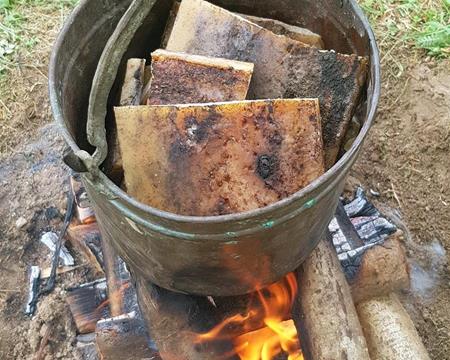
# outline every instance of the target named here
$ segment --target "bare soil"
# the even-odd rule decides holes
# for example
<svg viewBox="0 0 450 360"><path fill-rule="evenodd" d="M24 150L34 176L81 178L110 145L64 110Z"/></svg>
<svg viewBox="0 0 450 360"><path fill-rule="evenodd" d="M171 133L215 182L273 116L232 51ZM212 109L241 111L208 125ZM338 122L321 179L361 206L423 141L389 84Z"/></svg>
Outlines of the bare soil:
<svg viewBox="0 0 450 360"><path fill-rule="evenodd" d="M351 185L360 184L381 193L381 197L372 199L381 208L395 220L402 216L398 224L405 227L406 238L405 242L412 267L412 292L403 295L403 301L412 316L433 359L445 360L450 359L450 269L449 265L450 245L450 61L443 61L439 63L425 62L411 67L403 77L403 82L398 85L395 90L385 88L378 117L359 161L356 165L349 181Z"/></svg>
<svg viewBox="0 0 450 360"><path fill-rule="evenodd" d="M421 58L419 62L414 61L395 85L386 81L378 118L365 145L364 151L349 180L349 190L359 183L382 194L372 199L406 231L405 241L412 266L413 287L411 291L402 295L403 302L412 316L433 359L450 360L450 270L449 266L450 240L450 61L427 61ZM9 107L2 112L21 131L5 130L0 139L0 359L32 359L37 352L46 326L50 327L50 339L44 351L46 359L76 359L77 355L73 345L75 333L64 299L67 286L74 285L89 277L89 268L83 268L62 277L54 294L40 301L37 315L31 319L22 314L27 291L27 270L30 265L50 266L49 251L39 243L40 234L50 229L59 229L66 204L64 193L67 189L67 170L60 159L64 143L58 135L56 125L46 125L51 119L46 92L46 60L42 60L36 68L25 66L11 80L11 93L19 96L2 99ZM43 59L47 58L56 31L44 31L43 38ZM21 216L27 221L21 230L15 226Z"/></svg>

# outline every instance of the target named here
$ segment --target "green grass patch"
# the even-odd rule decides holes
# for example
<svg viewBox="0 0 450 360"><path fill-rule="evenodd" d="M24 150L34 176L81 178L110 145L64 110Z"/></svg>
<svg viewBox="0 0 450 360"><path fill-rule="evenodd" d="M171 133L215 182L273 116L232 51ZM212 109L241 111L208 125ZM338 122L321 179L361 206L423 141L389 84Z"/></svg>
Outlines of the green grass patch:
<svg viewBox="0 0 450 360"><path fill-rule="evenodd" d="M450 0L359 0L360 3L373 23L382 42L395 44L400 41L412 47L425 50L430 55L441 58L450 56Z"/></svg>
<svg viewBox="0 0 450 360"><path fill-rule="evenodd" d="M14 64L14 60L19 53L30 51L39 41L35 34L40 30L36 28L31 28L31 22L29 17L36 15L31 11L26 11L34 8L37 9L36 14L51 13L60 10L62 12L74 6L79 0L0 0L0 76L5 74Z"/></svg>

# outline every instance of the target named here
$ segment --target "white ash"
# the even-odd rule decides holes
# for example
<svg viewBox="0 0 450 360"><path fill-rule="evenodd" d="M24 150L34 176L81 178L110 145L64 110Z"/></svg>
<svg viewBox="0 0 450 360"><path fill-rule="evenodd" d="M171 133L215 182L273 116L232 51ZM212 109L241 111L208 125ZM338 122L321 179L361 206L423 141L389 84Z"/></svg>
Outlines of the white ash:
<svg viewBox="0 0 450 360"><path fill-rule="evenodd" d="M25 310L25 314L31 316L35 313L36 309L36 299L38 295L39 290L40 272L40 268L37 266L33 266L30 268L29 285L29 294L28 299Z"/></svg>
<svg viewBox="0 0 450 360"><path fill-rule="evenodd" d="M43 234L40 240L43 244L45 244L52 252L53 253L56 251L56 247L59 240L59 238L57 234L53 232L46 232L48 233ZM74 258L72 256L66 247L63 245L61 248L59 256L64 266L74 266L75 264Z"/></svg>
<svg viewBox="0 0 450 360"><path fill-rule="evenodd" d="M16 224L15 224L17 229L21 230L22 229L26 226L28 222L27 221L24 217L21 217L17 219Z"/></svg>

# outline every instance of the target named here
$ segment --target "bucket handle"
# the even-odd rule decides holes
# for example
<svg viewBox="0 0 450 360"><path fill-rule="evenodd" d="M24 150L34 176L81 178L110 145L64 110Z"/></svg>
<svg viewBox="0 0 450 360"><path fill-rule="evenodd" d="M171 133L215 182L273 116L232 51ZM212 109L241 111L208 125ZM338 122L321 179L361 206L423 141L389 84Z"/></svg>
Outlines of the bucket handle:
<svg viewBox="0 0 450 360"><path fill-rule="evenodd" d="M138 29L147 17L155 4L158 0L133 0L128 9L118 24L116 29L108 41L100 59L97 68L93 81L89 102L87 125L86 129L88 142L96 149L93 155L81 158L88 171L94 175L98 174L100 165L105 161L108 151L105 123L107 112L107 104L109 95L115 81L122 59Z"/></svg>

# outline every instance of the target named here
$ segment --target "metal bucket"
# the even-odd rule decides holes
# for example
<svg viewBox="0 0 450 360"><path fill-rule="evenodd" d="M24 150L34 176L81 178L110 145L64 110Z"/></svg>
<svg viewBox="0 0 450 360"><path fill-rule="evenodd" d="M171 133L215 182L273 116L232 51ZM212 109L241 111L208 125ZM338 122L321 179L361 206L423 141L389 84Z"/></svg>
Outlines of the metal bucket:
<svg viewBox="0 0 450 360"><path fill-rule="evenodd" d="M297 268L317 245L333 215L347 175L358 155L375 116L380 92L380 74L379 55L374 36L368 22L354 0L216 0L211 2L233 11L272 18L306 27L321 34L327 48L342 52L369 56L371 61L370 80L356 115L364 126L352 147L331 170L304 189L284 200L265 208L245 213L213 217L188 217L164 212L144 205L131 198L97 169L99 147L92 157L93 150L89 143L96 145L96 139L87 139L86 131L89 97L95 101L95 107L106 115L117 97L117 85L111 82L123 69L125 60L131 57L148 57L151 51L157 48L172 4L166 0L143 0L149 7L144 24L126 34L115 33L107 47L107 42L122 17L122 22L136 9L129 9L123 17L132 0L83 0L68 20L54 48L50 68L50 95L54 115L71 150L67 161L70 166L83 173L83 178L95 208L104 239L110 242L136 275L171 290L203 295L223 296L244 294L271 283ZM111 41L126 41L131 34L133 38L125 53L116 52L117 64L112 64L105 82L98 73L95 83L100 85L91 93L92 81L103 50L112 51Z"/></svg>

